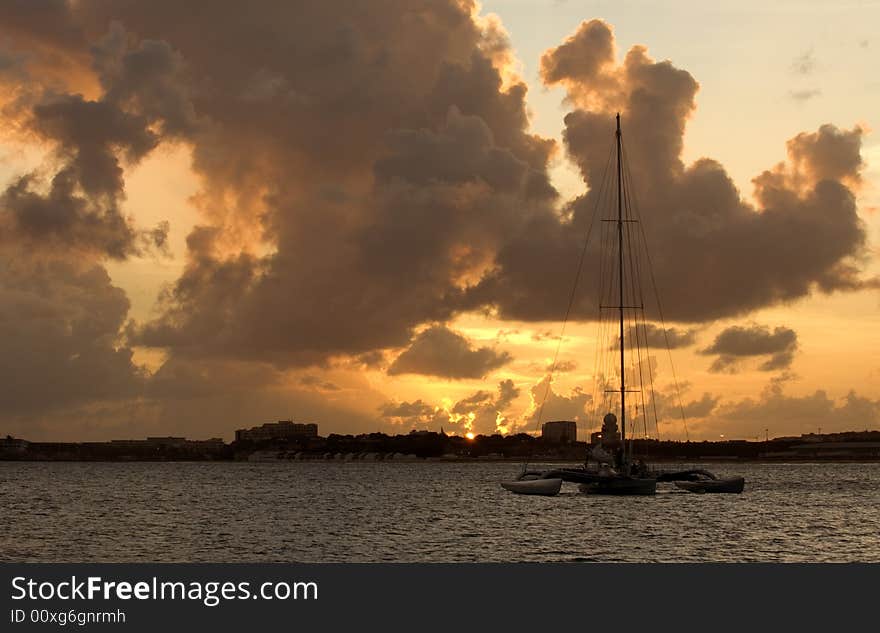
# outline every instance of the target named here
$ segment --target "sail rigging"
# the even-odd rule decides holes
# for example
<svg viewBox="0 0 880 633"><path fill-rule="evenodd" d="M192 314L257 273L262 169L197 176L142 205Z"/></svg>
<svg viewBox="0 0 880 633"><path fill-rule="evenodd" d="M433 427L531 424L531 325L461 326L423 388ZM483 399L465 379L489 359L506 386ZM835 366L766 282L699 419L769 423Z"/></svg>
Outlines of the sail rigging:
<svg viewBox="0 0 880 633"><path fill-rule="evenodd" d="M564 482L577 483L583 493L629 495L655 495L658 481L691 482L680 487L695 492L742 492L744 481L741 477L723 480L703 471L691 470L668 473L653 471L641 460L634 460L633 449L639 420L645 437L653 430L659 440L664 403L655 386L657 359L650 352L651 336L661 334L667 350L674 389L686 435L687 429L677 376L672 361L671 347L645 236L646 232L631 186L632 178L626 157L619 112L616 117L615 139L601 182L585 196L593 211L588 224L584 216L572 215L572 227L587 224L573 285L543 398L537 410L537 426L541 424L544 409L568 322L574 314L583 315L590 304L576 301L587 255L598 256L598 281L588 296L595 296L597 315L596 357L594 362L591 422L599 419L600 411L609 411L602 419L602 430L591 435L586 459L582 468L557 468L546 471L527 471L527 461L517 481L501 483L503 487L519 494L555 495ZM646 293L643 281L645 268L653 291L654 306L646 305ZM592 254L590 238L598 218L603 229ZM646 316L649 307L655 307L660 327ZM598 217L601 211L615 208L615 217ZM634 394L629 403L634 405L632 413L628 409L628 394ZM617 418L611 411L619 411L619 428Z"/></svg>

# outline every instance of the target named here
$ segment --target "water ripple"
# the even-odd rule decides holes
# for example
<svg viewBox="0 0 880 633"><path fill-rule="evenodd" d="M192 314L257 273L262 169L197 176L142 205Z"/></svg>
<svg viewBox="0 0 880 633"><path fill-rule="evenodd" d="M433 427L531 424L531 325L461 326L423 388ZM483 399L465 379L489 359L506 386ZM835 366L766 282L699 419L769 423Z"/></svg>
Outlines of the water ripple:
<svg viewBox="0 0 880 633"><path fill-rule="evenodd" d="M230 463L21 463L0 462L0 561L323 562L409 561L413 562L608 561L751 561L880 562L880 464L750 464L721 466L748 478L744 495L692 495L664 486L656 497L628 498L582 496L573 487L554 498L516 496L501 489L498 482L516 474L516 464Z"/></svg>

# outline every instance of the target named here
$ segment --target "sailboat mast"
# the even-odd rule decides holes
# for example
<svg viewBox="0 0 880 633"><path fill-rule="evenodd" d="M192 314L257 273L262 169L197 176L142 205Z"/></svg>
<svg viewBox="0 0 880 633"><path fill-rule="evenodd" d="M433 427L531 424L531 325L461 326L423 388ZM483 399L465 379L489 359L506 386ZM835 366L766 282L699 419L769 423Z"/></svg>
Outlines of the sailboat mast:
<svg viewBox="0 0 880 633"><path fill-rule="evenodd" d="M624 340L624 268L623 245L623 215L622 192L622 168L620 116L619 111L616 116L617 172L618 214L618 223L619 304L620 367L621 425L621 446L623 453L623 460L626 464L626 455L625 432L626 425L625 412L625 363Z"/></svg>

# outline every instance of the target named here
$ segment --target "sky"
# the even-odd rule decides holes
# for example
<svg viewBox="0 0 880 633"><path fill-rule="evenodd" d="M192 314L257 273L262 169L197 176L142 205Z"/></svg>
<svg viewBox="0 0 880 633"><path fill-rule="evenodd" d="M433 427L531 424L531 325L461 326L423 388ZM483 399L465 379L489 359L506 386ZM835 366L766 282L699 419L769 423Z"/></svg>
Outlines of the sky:
<svg viewBox="0 0 880 633"><path fill-rule="evenodd" d="M655 384L627 415L655 417L635 432L664 439L743 438L880 428L880 164L878 59L880 2L637 2L389 0L358 4L256 2L244 18L236 2L214 2L207 22L195 2L0 1L0 433L33 440L98 440L164 435L232 438L235 429L282 419L319 423L320 434L428 429L460 434L536 432L544 419L575 419L584 440L614 403L603 391L620 383L612 362L616 338L597 322L600 228L588 246L569 321L563 323L585 233L603 200L603 170L613 142L614 114L621 112L628 164L665 319L648 308L643 331L652 350L627 364L631 383L647 367Z"/></svg>

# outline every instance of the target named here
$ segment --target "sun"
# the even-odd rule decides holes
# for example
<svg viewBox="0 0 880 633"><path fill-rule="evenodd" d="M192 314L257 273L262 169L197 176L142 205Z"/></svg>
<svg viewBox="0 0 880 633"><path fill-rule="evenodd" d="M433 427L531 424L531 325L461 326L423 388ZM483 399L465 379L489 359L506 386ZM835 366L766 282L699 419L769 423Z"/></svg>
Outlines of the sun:
<svg viewBox="0 0 880 633"><path fill-rule="evenodd" d="M467 432L465 435L465 436L468 440L472 440L475 438L475 434L472 432Z"/></svg>

